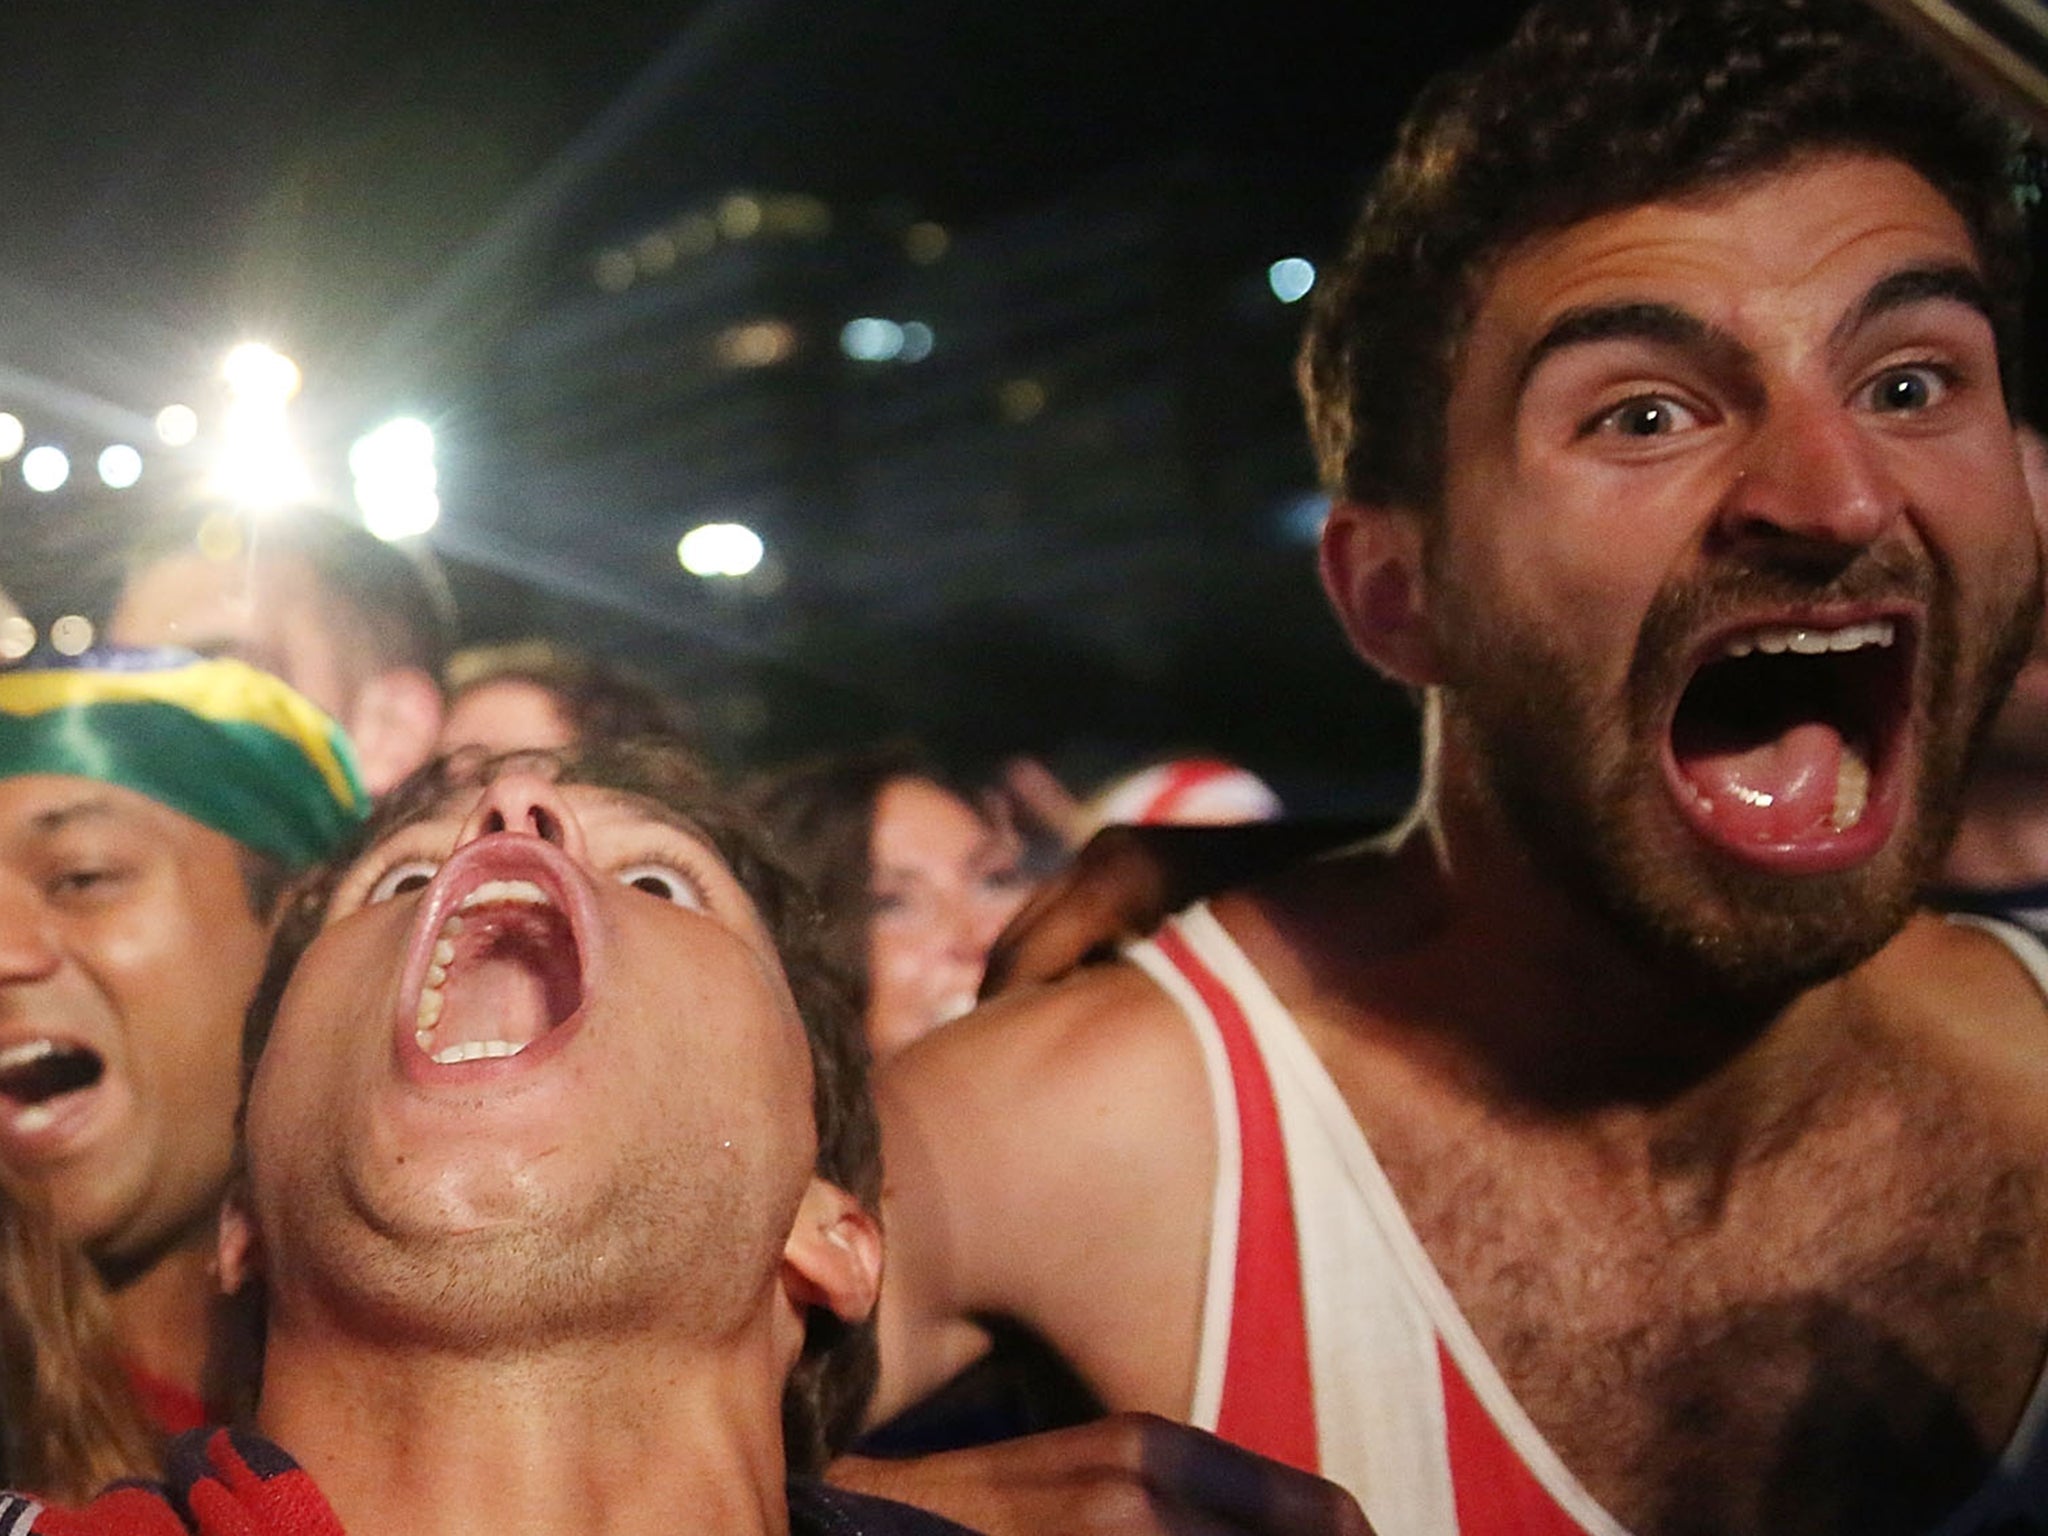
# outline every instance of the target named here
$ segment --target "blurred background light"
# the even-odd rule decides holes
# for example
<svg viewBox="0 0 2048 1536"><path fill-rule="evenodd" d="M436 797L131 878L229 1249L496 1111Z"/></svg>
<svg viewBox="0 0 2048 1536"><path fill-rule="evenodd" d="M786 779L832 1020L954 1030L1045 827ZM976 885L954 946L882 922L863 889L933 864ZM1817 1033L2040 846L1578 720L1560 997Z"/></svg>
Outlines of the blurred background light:
<svg viewBox="0 0 2048 1536"><path fill-rule="evenodd" d="M32 622L20 614L12 614L0 619L0 661L13 661L21 659L35 648L36 630Z"/></svg>
<svg viewBox="0 0 2048 1536"><path fill-rule="evenodd" d="M25 428L20 419L11 413L0 412L0 460L11 459L20 452L25 443Z"/></svg>
<svg viewBox="0 0 2048 1536"><path fill-rule="evenodd" d="M764 319L734 325L721 332L715 343L715 352L721 364L736 368L758 368L772 366L789 360L797 351L798 337L794 328L786 320Z"/></svg>
<svg viewBox="0 0 2048 1536"><path fill-rule="evenodd" d="M907 363L914 363L929 357L933 349L935 338L931 326L919 321L910 321L902 325L902 343L898 355L898 360Z"/></svg>
<svg viewBox="0 0 2048 1536"><path fill-rule="evenodd" d="M920 221L911 224L903 234L903 247L906 257L916 265L931 265L944 257L950 248L951 238L944 226L933 221Z"/></svg>
<svg viewBox="0 0 2048 1536"><path fill-rule="evenodd" d="M377 537L388 541L422 536L439 521L440 506L434 433L426 423L411 416L392 419L358 439L347 454L354 485L354 495L366 528Z"/></svg>
<svg viewBox="0 0 2048 1536"><path fill-rule="evenodd" d="M142 456L138 450L128 444L113 444L102 450L97 461L97 470L102 483L113 489L127 489L135 485L141 477L143 466Z"/></svg>
<svg viewBox="0 0 2048 1536"><path fill-rule="evenodd" d="M188 445L197 437L199 423L196 412L184 404L173 403L161 408L154 420L155 430L160 440L169 447L180 447Z"/></svg>
<svg viewBox="0 0 2048 1536"><path fill-rule="evenodd" d="M1314 265L1305 259L1297 257L1287 257L1274 262L1268 267L1267 280L1273 294L1284 304L1293 304L1306 296L1313 288L1317 274Z"/></svg>
<svg viewBox="0 0 2048 1536"><path fill-rule="evenodd" d="M69 477L70 467L68 456L59 448L46 444L30 449L23 458L21 471L24 482L33 490L46 493L55 491L63 485Z"/></svg>
<svg viewBox="0 0 2048 1536"><path fill-rule="evenodd" d="M61 654L67 656L78 656L92 647L95 633L92 623L81 615L72 614L58 618L50 627L50 645Z"/></svg>
<svg viewBox="0 0 2048 1536"><path fill-rule="evenodd" d="M700 577L743 577L759 567L765 551L762 540L753 530L737 523L710 523L691 529L678 543L678 558L684 569Z"/></svg>
<svg viewBox="0 0 2048 1536"><path fill-rule="evenodd" d="M876 362L894 360L902 352L905 342L904 327L893 321L872 317L862 317L849 321L842 329L840 339L841 349L847 357L856 361Z"/></svg>

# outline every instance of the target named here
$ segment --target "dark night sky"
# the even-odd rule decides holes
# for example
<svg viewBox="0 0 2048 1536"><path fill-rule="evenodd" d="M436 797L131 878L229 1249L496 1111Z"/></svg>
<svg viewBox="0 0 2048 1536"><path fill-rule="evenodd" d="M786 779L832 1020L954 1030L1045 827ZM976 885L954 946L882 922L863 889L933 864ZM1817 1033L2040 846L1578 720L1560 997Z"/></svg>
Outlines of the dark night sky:
<svg viewBox="0 0 2048 1536"><path fill-rule="evenodd" d="M445 0L366 6L351 0L217 0L201 7L15 0L0 45L0 364L0 385L54 386L140 414L189 393L240 335L273 340L306 368L305 415L325 412L353 433L409 393L431 399L476 363L476 341L529 307L597 244L737 186L816 192L845 207L895 202L963 232L1060 198L1121 166L1191 160L1243 169L1278 195L1274 244L1332 242L1402 107L1424 77L1505 32L1517 7L1499 0L1320 0L1198 13L1154 0L903 0L855 5L814 0L708 0L642 5ZM62 518L0 473L0 559L10 524ZM1193 691L1183 738L1206 734ZM1299 603L1315 605L1303 554Z"/></svg>

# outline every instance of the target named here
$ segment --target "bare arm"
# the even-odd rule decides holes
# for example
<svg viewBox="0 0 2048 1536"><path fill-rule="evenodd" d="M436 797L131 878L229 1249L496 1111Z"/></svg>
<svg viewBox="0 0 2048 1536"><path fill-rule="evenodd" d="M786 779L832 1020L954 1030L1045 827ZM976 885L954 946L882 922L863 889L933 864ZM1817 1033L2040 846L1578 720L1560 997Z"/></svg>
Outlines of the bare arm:
<svg viewBox="0 0 2048 1536"><path fill-rule="evenodd" d="M1200 1054L1176 1010L1135 967L1117 964L990 1007L928 1038L892 1062L877 1081L885 1138L884 1220L888 1247L881 1318L882 1381L873 1413L884 1419L941 1384L989 1347L980 1318L1005 1317L1031 1330L1063 1356L1105 1404L1184 1417L1191 1395L1214 1176L1214 1135Z"/></svg>
<svg viewBox="0 0 2048 1536"><path fill-rule="evenodd" d="M1009 923L989 953L981 994L991 998L1015 987L1058 979L1086 962L1109 958L1118 945L1150 934L1170 914L1196 900L1269 876L1300 860L1329 852L1386 829L1384 823L1359 820L1299 820L1224 826L1109 826L1094 835Z"/></svg>

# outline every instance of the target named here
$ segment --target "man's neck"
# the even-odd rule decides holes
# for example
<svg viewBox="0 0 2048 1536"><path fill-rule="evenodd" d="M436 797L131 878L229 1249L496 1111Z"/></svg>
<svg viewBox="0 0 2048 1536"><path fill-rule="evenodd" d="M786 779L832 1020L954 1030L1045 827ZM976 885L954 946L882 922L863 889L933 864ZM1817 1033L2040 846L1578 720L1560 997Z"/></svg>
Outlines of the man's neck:
<svg viewBox="0 0 2048 1536"><path fill-rule="evenodd" d="M748 1536L784 1536L788 1521L778 1392L758 1385L775 1379L762 1358L688 1358L651 1349L645 1339L584 1341L549 1352L478 1360L451 1353L296 1344L272 1334L257 1425L308 1470L352 1536L462 1536L466 1533L668 1533L699 1529Z"/></svg>
<svg viewBox="0 0 2048 1536"><path fill-rule="evenodd" d="M1965 812L1941 875L1942 887L1957 890L2009 890L2048 883L2048 775L1986 763L1973 777L1965 805Z"/></svg>

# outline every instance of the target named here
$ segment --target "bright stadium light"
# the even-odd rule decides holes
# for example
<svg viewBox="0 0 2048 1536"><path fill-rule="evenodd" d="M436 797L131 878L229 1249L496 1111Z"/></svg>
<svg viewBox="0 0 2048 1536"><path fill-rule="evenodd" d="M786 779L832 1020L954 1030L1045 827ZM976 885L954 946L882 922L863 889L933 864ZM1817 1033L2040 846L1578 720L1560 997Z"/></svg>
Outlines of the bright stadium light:
<svg viewBox="0 0 2048 1536"><path fill-rule="evenodd" d="M421 536L438 522L440 507L434 435L427 424L415 418L403 417L390 420L356 441L348 455L355 497L366 528L377 537L388 541Z"/></svg>
<svg viewBox="0 0 2048 1536"><path fill-rule="evenodd" d="M30 449L23 458L21 469L23 481L34 491L46 493L59 489L69 479L70 465L68 457L60 448L46 444Z"/></svg>
<svg viewBox="0 0 2048 1536"><path fill-rule="evenodd" d="M761 564L765 551L762 539L752 530L738 523L711 523L692 528L678 544L678 558L683 567L692 574L704 578L720 577L735 578L748 575Z"/></svg>
<svg viewBox="0 0 2048 1536"><path fill-rule="evenodd" d="M231 349L221 367L232 399L222 422L220 451L214 467L215 490L225 498L254 509L268 509L307 499L312 493L311 478L291 439L287 421L287 405L300 386L301 372L293 361L263 343L249 342Z"/></svg>
<svg viewBox="0 0 2048 1536"><path fill-rule="evenodd" d="M97 469L102 483L112 489L128 489L140 480L143 468L143 459L138 450L128 444L112 444L103 450L97 459Z"/></svg>
<svg viewBox="0 0 2048 1536"><path fill-rule="evenodd" d="M162 408L155 417L154 424L157 435L166 446L181 447L188 445L196 438L199 426L198 416L191 408L183 404L173 403Z"/></svg>
<svg viewBox="0 0 2048 1536"><path fill-rule="evenodd" d="M26 440L25 428L20 419L11 413L0 412L0 460L11 459L22 450Z"/></svg>

